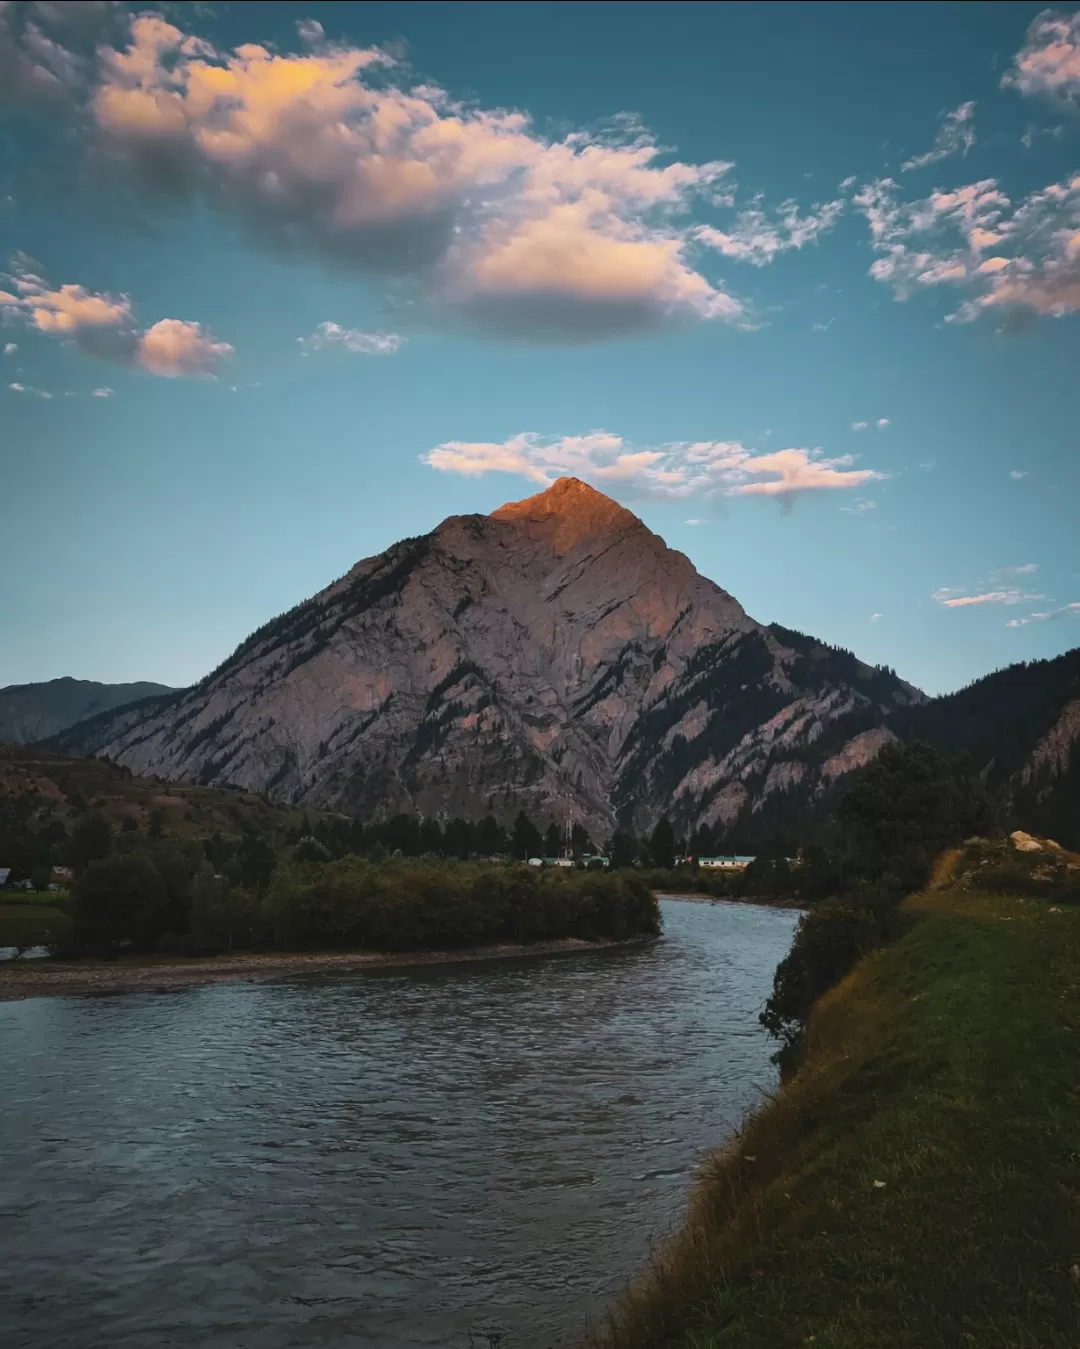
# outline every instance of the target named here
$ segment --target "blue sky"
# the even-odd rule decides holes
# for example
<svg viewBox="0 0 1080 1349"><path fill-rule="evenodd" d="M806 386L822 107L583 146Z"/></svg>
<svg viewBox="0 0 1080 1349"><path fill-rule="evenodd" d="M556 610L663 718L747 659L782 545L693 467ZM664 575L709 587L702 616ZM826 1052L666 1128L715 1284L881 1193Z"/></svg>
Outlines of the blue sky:
<svg viewBox="0 0 1080 1349"><path fill-rule="evenodd" d="M401 537L426 532L448 514L489 511L571 471L621 500L759 618L808 631L939 693L1012 661L1054 655L1080 642L1076 369L1080 346L1080 12L1023 4L784 5L342 4L130 7L49 3L0 5L0 495L0 685L60 676L190 683L220 661L252 629Z"/></svg>

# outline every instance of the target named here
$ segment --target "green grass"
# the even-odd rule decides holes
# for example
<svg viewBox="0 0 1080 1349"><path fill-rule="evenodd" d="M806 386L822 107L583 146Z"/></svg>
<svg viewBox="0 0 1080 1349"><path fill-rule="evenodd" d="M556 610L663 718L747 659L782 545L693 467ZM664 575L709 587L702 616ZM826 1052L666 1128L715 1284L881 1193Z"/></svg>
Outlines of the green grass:
<svg viewBox="0 0 1080 1349"><path fill-rule="evenodd" d="M903 937L870 957L818 1004L808 1032L808 1059L798 1075L747 1122L739 1137L704 1168L684 1227L614 1309L611 1326L595 1340L611 1349L681 1348L958 1349L1075 1349L1080 1343L1080 908L1053 910L1047 900L990 897L958 887L917 896L903 906L913 922Z"/></svg>
<svg viewBox="0 0 1080 1349"><path fill-rule="evenodd" d="M62 936L69 929L71 920L68 914L54 905L39 903L24 904L0 902L0 947L43 945Z"/></svg>

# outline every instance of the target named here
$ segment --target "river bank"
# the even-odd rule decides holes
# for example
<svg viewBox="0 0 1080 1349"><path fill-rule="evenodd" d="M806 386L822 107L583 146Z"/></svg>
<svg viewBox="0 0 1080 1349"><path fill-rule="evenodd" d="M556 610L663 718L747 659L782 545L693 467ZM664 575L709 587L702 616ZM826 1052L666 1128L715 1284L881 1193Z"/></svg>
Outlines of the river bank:
<svg viewBox="0 0 1080 1349"><path fill-rule="evenodd" d="M0 1002L45 996L168 989L198 984L265 981L296 975L361 972L378 969L558 956L628 948L647 944L656 938L637 936L629 939L592 941L570 938L527 944L503 944L469 948L388 953L357 952L255 953L187 960L140 958L131 960L62 962L45 959L0 964Z"/></svg>
<svg viewBox="0 0 1080 1349"><path fill-rule="evenodd" d="M653 890L658 899L714 905L722 905L729 904L803 912L805 906L794 900L781 898L738 896L728 896L718 897L699 892L688 892L665 890Z"/></svg>
<svg viewBox="0 0 1080 1349"><path fill-rule="evenodd" d="M719 1345L751 1349L892 1349L900 1344L936 1349L966 1344L1074 1349L1080 1307L1080 1210L1076 1172L1077 1045L1080 1028L1080 909L1030 897L989 895L958 885L912 897L902 906L910 924L901 938L866 958L816 1005L807 1034L807 1059L794 1078L749 1117L727 1147L707 1161L691 1198L685 1224L613 1309L611 1324L590 1343L605 1349L719 1349Z"/></svg>

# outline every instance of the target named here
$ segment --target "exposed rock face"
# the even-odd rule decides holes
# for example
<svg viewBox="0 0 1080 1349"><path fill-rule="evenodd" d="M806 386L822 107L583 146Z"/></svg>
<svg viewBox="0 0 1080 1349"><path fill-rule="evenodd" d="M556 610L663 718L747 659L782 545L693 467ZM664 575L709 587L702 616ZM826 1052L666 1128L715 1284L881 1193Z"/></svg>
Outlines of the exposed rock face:
<svg viewBox="0 0 1080 1349"><path fill-rule="evenodd" d="M275 799L370 815L406 809L508 817L523 806L540 822L572 813L601 837L620 820L642 831L667 811L683 826L706 820L729 824L770 796L833 777L865 761L890 735L880 728L888 709L920 702L923 695L893 675L784 629L764 627L628 511L576 479L561 479L543 493L484 516L451 517L427 536L401 542L257 632L198 686L132 713L100 717L59 743L82 752L103 753L141 774L259 789Z"/></svg>
<svg viewBox="0 0 1080 1349"><path fill-rule="evenodd" d="M1065 774L1068 770L1074 749L1080 742L1080 699L1074 699L1065 705L1059 718L1052 728L1036 745L1021 774L1021 783L1025 786L1042 776L1058 777Z"/></svg>

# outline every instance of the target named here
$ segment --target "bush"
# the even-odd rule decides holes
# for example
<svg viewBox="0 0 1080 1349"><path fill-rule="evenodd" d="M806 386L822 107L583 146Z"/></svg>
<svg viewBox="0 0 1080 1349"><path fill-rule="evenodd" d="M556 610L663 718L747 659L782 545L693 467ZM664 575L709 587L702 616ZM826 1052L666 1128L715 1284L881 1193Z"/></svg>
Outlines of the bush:
<svg viewBox="0 0 1080 1349"><path fill-rule="evenodd" d="M816 1000L850 971L860 957L880 943L883 933L881 912L872 907L857 907L855 902L825 901L803 915L799 922L791 951L776 969L772 994L759 1018L761 1023L782 1045L773 1059L786 1069L792 1066L811 1008ZM884 908L884 896L875 897Z"/></svg>

